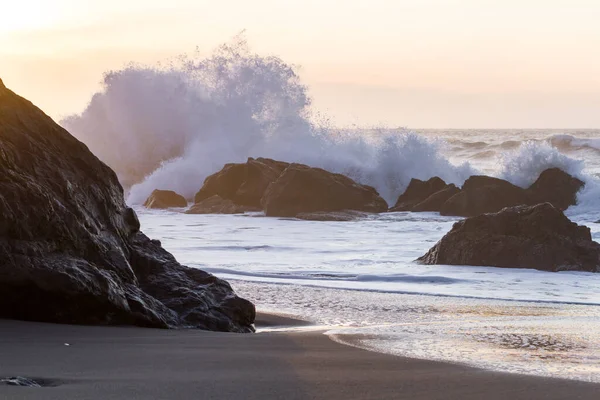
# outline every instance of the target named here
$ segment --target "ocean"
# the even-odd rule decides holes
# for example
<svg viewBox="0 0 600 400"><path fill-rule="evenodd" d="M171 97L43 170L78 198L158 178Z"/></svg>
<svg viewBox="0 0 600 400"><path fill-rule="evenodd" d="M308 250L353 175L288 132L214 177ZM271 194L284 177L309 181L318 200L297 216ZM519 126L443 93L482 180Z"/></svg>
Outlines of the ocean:
<svg viewBox="0 0 600 400"><path fill-rule="evenodd" d="M600 274L573 272L554 273L517 269L419 265L413 261L435 244L458 220L429 213L389 213L354 222L314 222L264 217L260 214L232 215L185 215L178 210L152 211L140 207L154 189L174 190L191 200L207 176L220 170L226 163L245 162L248 157L266 157L289 162L299 162L344 174L362 183L374 186L391 206L413 178L426 179L436 176L458 185L474 174L494 175L526 188L547 168L558 167L586 182L575 205L565 212L574 221L591 227L595 241L600 240L600 130L435 130L380 127L343 128L311 107L310 89L303 84L296 68L273 56L264 57L251 52L243 39L222 46L209 56L191 54L159 66L133 65L105 74L102 89L94 95L83 112L63 119L60 123L114 170L127 191L127 202L137 209L145 234L158 240L183 263L229 280L239 293L256 303L258 310L283 313L308 319L327 331L334 340L377 351L413 357L457 362L497 370L600 382Z"/></svg>
<svg viewBox="0 0 600 400"><path fill-rule="evenodd" d="M463 363L495 370L600 382L600 274L577 272L552 273L534 270L463 266L423 266L414 261L436 243L458 219L431 213L391 213L351 222L319 222L265 217L259 213L240 215L187 215L177 211L157 211L136 207L145 233L158 240L184 264L205 270L230 281L239 294L255 302L259 311L282 313L313 321L335 340L358 347L405 356ZM455 166L466 162L474 170L505 177L518 184L530 184L537 176L523 176L535 164L557 163L586 179L586 189L580 193L580 204L566 211L572 220L590 227L595 241L600 241L600 198L596 187L600 166L600 131L426 131L416 133L424 140L435 140L443 155Z"/></svg>

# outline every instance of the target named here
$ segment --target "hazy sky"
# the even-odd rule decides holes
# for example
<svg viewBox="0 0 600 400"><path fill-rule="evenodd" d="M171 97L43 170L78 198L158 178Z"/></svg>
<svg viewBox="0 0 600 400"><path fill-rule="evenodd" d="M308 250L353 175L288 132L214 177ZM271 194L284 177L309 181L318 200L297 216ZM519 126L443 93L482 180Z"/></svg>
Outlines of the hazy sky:
<svg viewBox="0 0 600 400"><path fill-rule="evenodd" d="M199 48L206 53L244 29L252 49L259 53L278 55L287 62L300 65L302 80L308 84L316 108L340 124L408 126L414 128L600 128L600 0L222 0L218 1L188 0L0 0L0 76L10 88L29 98L55 118L82 110L97 89L104 71L117 68L130 61L154 62Z"/></svg>

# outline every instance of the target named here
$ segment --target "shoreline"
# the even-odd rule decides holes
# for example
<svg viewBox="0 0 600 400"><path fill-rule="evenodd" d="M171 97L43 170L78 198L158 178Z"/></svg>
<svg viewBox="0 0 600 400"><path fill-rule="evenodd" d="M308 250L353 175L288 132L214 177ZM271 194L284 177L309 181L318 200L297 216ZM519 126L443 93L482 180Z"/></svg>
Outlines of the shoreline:
<svg viewBox="0 0 600 400"><path fill-rule="evenodd" d="M377 399L394 398L427 399L562 399L567 398L596 399L600 385L579 381L495 372L461 365L389 355L338 343L318 331L287 331L238 334L188 330L163 330L129 327L72 326L8 320L0 320L0 351L3 361L0 365L0 379L15 376L22 376L56 386L35 388L0 385L0 399L150 399L155 398L202 399L261 399L276 398L299 399ZM301 328L309 326L306 322L285 316L259 313L257 328Z"/></svg>

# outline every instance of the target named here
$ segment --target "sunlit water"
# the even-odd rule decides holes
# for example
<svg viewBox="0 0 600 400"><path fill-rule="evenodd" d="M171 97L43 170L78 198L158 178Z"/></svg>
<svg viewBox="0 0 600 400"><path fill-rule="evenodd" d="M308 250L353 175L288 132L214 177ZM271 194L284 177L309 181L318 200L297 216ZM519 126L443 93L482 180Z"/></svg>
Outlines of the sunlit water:
<svg viewBox="0 0 600 400"><path fill-rule="evenodd" d="M259 310L290 314L332 327L328 333L336 340L352 345L405 356L459 362L497 370L600 381L600 274L577 272L552 273L533 270L484 267L426 266L414 262L450 229L455 219L432 214L393 213L353 222L315 222L263 217L259 214L230 216L224 215L188 215L173 211L149 211L138 209L145 233L160 240L182 263L209 271L230 281L239 294L255 302ZM591 223L596 241L600 238L600 225Z"/></svg>
<svg viewBox="0 0 600 400"><path fill-rule="evenodd" d="M231 281L239 292L255 302L259 309L288 313L337 327L331 334L337 340L396 354L461 362L502 370L598 381L600 275L570 272L560 273L474 267L423 266L413 263L450 229L455 219L429 214L388 214L357 222L309 222L249 216L197 216L171 212L152 212L138 209L144 232L160 240L182 263L207 270ZM268 157L289 162L299 162L347 175L359 182L374 187L392 205L413 178L426 179L436 176L460 186L469 176L479 173L493 174L526 188L548 167L558 167L586 182L577 206L568 210L568 217L591 227L599 241L600 197L600 130L441 130L416 132L406 129L341 129L311 108L309 92L295 67L278 58L253 53L240 35L211 54L190 54L158 66L131 65L105 74L101 90L93 96L85 110L60 122L116 172L127 193L128 203L139 207L154 189L172 189L191 200L206 177L231 162L243 162L249 157Z"/></svg>
<svg viewBox="0 0 600 400"><path fill-rule="evenodd" d="M600 274L577 272L552 273L533 270L462 266L424 266L413 262L439 240L458 219L431 213L390 213L352 222L316 222L264 217L260 214L235 215L187 215L177 211L150 211L137 207L143 229L151 238L156 238L184 264L209 271L230 281L239 294L255 302L259 310L294 315L327 327L330 338L351 345L404 356L462 363L495 370L600 382ZM584 179L587 187L578 195L579 204L566 211L569 218L591 228L594 240L600 239L600 183L600 131L423 131L422 137L437 141L436 147L444 151L434 157L446 158L455 164L468 162L473 170L504 177L521 186L528 186L545 167L557 166ZM402 163L388 165L400 175L413 175L430 152L419 145L392 149L405 152ZM364 131L364 135L394 135L393 131ZM402 170L402 165L413 165L414 169Z"/></svg>

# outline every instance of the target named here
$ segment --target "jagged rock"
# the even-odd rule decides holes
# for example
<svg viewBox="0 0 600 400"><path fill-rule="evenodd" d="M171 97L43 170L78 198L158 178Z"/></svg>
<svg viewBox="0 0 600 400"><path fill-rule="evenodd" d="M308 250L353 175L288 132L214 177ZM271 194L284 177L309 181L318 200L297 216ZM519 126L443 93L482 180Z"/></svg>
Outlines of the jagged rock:
<svg viewBox="0 0 600 400"><path fill-rule="evenodd" d="M344 211L326 212L298 213L295 218L299 219L311 221L328 221L339 222L356 221L356 220L368 218L372 214L364 212L349 210L342 210Z"/></svg>
<svg viewBox="0 0 600 400"><path fill-rule="evenodd" d="M175 207L187 207L187 203L186 199L182 196L173 191L167 190L159 190L157 189L153 191L144 204L144 206L148 208L159 209L163 209Z"/></svg>
<svg viewBox="0 0 600 400"><path fill-rule="evenodd" d="M423 256L417 260L425 264L491 266L511 268L529 268L550 271L573 270L600 272L600 245L592 240L590 229L572 222L560 211L549 203L545 203L532 206L521 206L505 209L497 213L476 216L455 223L451 231Z"/></svg>
<svg viewBox="0 0 600 400"><path fill-rule="evenodd" d="M533 185L527 189L520 188L502 179L485 176L472 176L466 181L460 190L453 185L447 185L439 178L435 177L425 182L417 179L412 179L405 193L400 196L396 205L388 211L439 212L443 215L454 216L472 216L499 211L504 208L522 205L532 205L545 202L549 202L559 209L564 210L576 203L577 193L585 183L557 168L552 168L544 171Z"/></svg>
<svg viewBox="0 0 600 400"><path fill-rule="evenodd" d="M530 203L535 204L543 202L548 202L552 204L557 208L561 210L565 210L572 205L575 205L577 200L577 194L584 185L584 182L576 178L557 168L550 168L541 173L539 177L527 190L530 197Z"/></svg>
<svg viewBox="0 0 600 400"><path fill-rule="evenodd" d="M423 201L412 207L411 211L416 212L435 212L439 211L446 202L455 195L459 193L461 190L454 185L450 184L445 188L433 194Z"/></svg>
<svg viewBox="0 0 600 400"><path fill-rule="evenodd" d="M265 158L249 158L247 162L242 164L226 164L222 170L206 178L202 187L199 192L195 195L195 203L198 203L215 195L219 195L223 199L230 200L234 203L240 205L261 208L261 199L269 185L278 178L283 171L290 164L283 162Z"/></svg>
<svg viewBox="0 0 600 400"><path fill-rule="evenodd" d="M252 211L262 211L258 208L254 207L236 205L230 200L224 199L217 195L214 195L209 198L203 200L191 206L186 212L186 214L239 214Z"/></svg>
<svg viewBox="0 0 600 400"><path fill-rule="evenodd" d="M413 178L405 191L398 199L395 205L390 210L391 212L402 211L412 211L413 207L427 199L434 194L442 190L446 189L448 185L439 177L434 177L426 181Z"/></svg>
<svg viewBox="0 0 600 400"><path fill-rule="evenodd" d="M252 332L255 313L254 306L246 300L237 297L228 283L205 272L180 265L173 256L143 234L135 212L124 204L123 191L114 172L92 154L86 147L29 102L0 85L0 318L8 318L63 323L90 324L131 324L153 327L189 327L225 331Z"/></svg>
<svg viewBox="0 0 600 400"><path fill-rule="evenodd" d="M506 207L511 207L521 205L526 205L530 203L528 193L523 189L501 179L485 176L471 176L464 184L460 192L453 196L444 203L440 210L440 215L465 216L473 216L485 213L496 212Z"/></svg>
<svg viewBox="0 0 600 400"><path fill-rule="evenodd" d="M352 210L370 212L382 212L387 210L387 204L379 195L375 189L369 186L359 184L344 175L332 173L319 168L313 168L300 164L290 164L276 181L269 186L262 200L266 216L294 217L300 213L325 212L333 211Z"/></svg>

